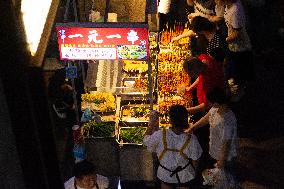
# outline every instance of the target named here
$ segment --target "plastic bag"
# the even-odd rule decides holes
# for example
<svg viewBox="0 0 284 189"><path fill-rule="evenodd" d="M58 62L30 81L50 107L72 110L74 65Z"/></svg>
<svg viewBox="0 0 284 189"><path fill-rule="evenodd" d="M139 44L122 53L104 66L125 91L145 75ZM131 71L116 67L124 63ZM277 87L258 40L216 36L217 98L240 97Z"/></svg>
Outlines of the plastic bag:
<svg viewBox="0 0 284 189"><path fill-rule="evenodd" d="M85 122L83 123L90 121L92 118L92 113L90 109L88 108L86 108L81 117L81 122Z"/></svg>
<svg viewBox="0 0 284 189"><path fill-rule="evenodd" d="M216 167L212 169L206 169L202 172L202 176L204 180L203 185L208 185L213 186L214 189L236 189L238 185L233 175L224 169L220 169Z"/></svg>
<svg viewBox="0 0 284 189"><path fill-rule="evenodd" d="M203 185L208 185L213 186L217 185L220 180L221 172L222 171L218 168L214 168L212 169L206 169L202 172L202 176L204 180Z"/></svg>

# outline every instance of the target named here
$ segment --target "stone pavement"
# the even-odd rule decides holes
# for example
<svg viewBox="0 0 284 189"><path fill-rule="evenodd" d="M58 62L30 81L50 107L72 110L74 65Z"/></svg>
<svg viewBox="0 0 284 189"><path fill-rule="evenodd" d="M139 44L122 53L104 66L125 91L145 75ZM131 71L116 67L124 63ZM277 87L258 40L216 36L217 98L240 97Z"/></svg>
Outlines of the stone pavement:
<svg viewBox="0 0 284 189"><path fill-rule="evenodd" d="M278 49L274 49L268 53L255 56L255 73L256 77L254 82L250 84L246 91L246 94L240 102L233 104L233 109L237 116L239 123L239 132L240 142L238 160L238 171L244 189L279 189L284 188L284 165L283 161L284 157L284 137L283 133L284 119L284 81L284 63L284 51L282 47Z"/></svg>

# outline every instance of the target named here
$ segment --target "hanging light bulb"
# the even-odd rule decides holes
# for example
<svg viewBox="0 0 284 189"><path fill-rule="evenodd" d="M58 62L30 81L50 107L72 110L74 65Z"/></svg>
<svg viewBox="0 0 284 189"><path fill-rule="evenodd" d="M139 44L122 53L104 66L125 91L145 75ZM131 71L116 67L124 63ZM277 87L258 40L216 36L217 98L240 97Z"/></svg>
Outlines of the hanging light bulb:
<svg viewBox="0 0 284 189"><path fill-rule="evenodd" d="M26 35L26 39L32 56L36 54L39 42L40 42L41 37L47 17L52 1L53 0L22 0L21 3L21 11Z"/></svg>

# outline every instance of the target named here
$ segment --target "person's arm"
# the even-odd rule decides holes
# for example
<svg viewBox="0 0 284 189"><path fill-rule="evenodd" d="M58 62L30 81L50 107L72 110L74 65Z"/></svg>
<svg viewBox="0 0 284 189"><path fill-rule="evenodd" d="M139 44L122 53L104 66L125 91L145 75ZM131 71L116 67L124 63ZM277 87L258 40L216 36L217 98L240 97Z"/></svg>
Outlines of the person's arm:
<svg viewBox="0 0 284 189"><path fill-rule="evenodd" d="M190 133L197 129L206 125L209 123L209 111L207 114L202 117L202 118L195 123L194 122L193 126L185 130L186 133Z"/></svg>
<svg viewBox="0 0 284 189"><path fill-rule="evenodd" d="M144 136L148 135L152 135L154 132L158 130L159 126L159 112L157 111L152 111L150 115L150 119L148 125L148 126L144 135Z"/></svg>
<svg viewBox="0 0 284 189"><path fill-rule="evenodd" d="M196 35L192 30L190 30L178 36L172 38L171 42L172 40L172 42L180 40L182 38L188 37L192 37Z"/></svg>
<svg viewBox="0 0 284 189"><path fill-rule="evenodd" d="M198 165L199 161L200 160L192 160L192 163L194 170L197 170Z"/></svg>
<svg viewBox="0 0 284 189"><path fill-rule="evenodd" d="M190 6L194 6L194 2L193 1L195 0L187 0L187 4Z"/></svg>
<svg viewBox="0 0 284 189"><path fill-rule="evenodd" d="M191 95L192 90L196 88L198 83L199 83L199 76L194 82L194 83L187 87L185 87L185 90L183 96L184 99L188 99L192 96Z"/></svg>
<svg viewBox="0 0 284 189"><path fill-rule="evenodd" d="M208 16L208 20L211 22L217 23L221 22L224 18L220 16L215 15L213 16Z"/></svg>
<svg viewBox="0 0 284 189"><path fill-rule="evenodd" d="M195 13L191 13L188 15L188 19L191 24L191 20L195 17L199 16L203 16L204 18L204 15L202 15L198 12L193 12Z"/></svg>
<svg viewBox="0 0 284 189"><path fill-rule="evenodd" d="M204 103L202 103L196 106L192 107L191 107L187 109L189 113L190 114L194 114L202 111L206 109L206 107Z"/></svg>
<svg viewBox="0 0 284 189"><path fill-rule="evenodd" d="M186 91L191 91L196 88L200 80L199 81L199 77L193 82L195 83L193 83L188 87L186 87Z"/></svg>
<svg viewBox="0 0 284 189"><path fill-rule="evenodd" d="M242 29L233 29L231 33L230 31L230 33L226 39L227 42L231 42L237 39L240 33L240 30Z"/></svg>
<svg viewBox="0 0 284 189"><path fill-rule="evenodd" d="M149 123L145 133L144 136L148 135L152 135L156 130L155 127L156 129L156 124L151 124Z"/></svg>
<svg viewBox="0 0 284 189"><path fill-rule="evenodd" d="M215 0L215 11L216 15L214 15L208 16L209 21L216 23L218 23L224 20L224 15L225 7L223 3L221 3L223 2L219 0Z"/></svg>

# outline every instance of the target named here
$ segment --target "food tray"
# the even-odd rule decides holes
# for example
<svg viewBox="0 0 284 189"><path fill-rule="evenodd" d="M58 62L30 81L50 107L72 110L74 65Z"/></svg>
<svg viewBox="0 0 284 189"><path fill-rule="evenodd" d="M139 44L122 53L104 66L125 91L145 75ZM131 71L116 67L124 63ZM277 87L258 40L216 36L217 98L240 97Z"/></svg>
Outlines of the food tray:
<svg viewBox="0 0 284 189"><path fill-rule="evenodd" d="M92 120L92 121L85 123L82 127L82 132L84 136L84 138L107 138L115 136L115 122L111 121L97 123L95 120Z"/></svg>
<svg viewBox="0 0 284 189"><path fill-rule="evenodd" d="M136 74L137 77L137 74L142 74L147 72L148 70L148 62L144 61L127 60L124 60L123 63L123 68L122 66L123 71L127 73L131 73Z"/></svg>
<svg viewBox="0 0 284 189"><path fill-rule="evenodd" d="M119 130L119 138L120 144L143 144L143 138L147 128L142 126L137 126L139 127L121 127Z"/></svg>
<svg viewBox="0 0 284 189"><path fill-rule="evenodd" d="M101 118L103 122L115 122L116 118L115 114L109 115L103 115L105 114L101 115Z"/></svg>
<svg viewBox="0 0 284 189"><path fill-rule="evenodd" d="M121 121L130 122L148 122L150 113L150 108L152 107L148 104L134 104L132 105L123 105L121 108L120 115Z"/></svg>
<svg viewBox="0 0 284 189"><path fill-rule="evenodd" d="M121 100L123 101L127 101L128 103L128 101L132 103L133 105L132 100L135 104L135 101L147 101L148 99L148 94L140 94L142 93L138 94L135 93L131 94L121 94ZM128 104L127 102L126 104Z"/></svg>
<svg viewBox="0 0 284 189"><path fill-rule="evenodd" d="M139 88L135 87L135 81L137 81L139 79L143 81L144 81L148 79L145 77L140 78L138 77L129 77L127 78L123 78L122 81L122 94L125 95L147 95L148 93L148 88Z"/></svg>
<svg viewBox="0 0 284 189"><path fill-rule="evenodd" d="M133 120L132 122L120 121L119 124L120 127L136 127L140 126L147 127L148 125L148 121L143 121L145 122L141 121L137 121Z"/></svg>

